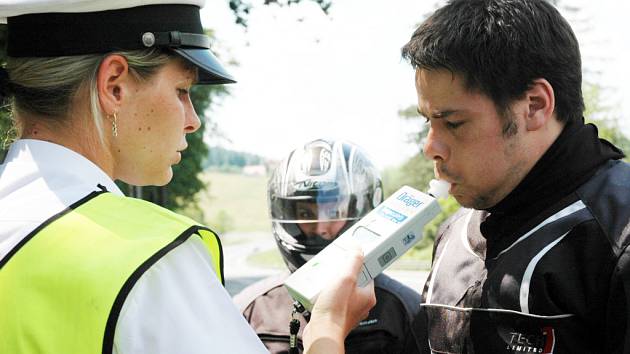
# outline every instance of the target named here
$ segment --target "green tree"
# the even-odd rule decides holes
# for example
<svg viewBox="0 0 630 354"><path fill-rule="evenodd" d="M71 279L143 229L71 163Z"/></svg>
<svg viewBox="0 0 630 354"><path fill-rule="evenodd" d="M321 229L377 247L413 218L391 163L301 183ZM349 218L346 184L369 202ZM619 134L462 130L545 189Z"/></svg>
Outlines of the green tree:
<svg viewBox="0 0 630 354"><path fill-rule="evenodd" d="M252 8L251 2L246 0L229 0L229 4L230 8L235 15L235 22L247 28L247 17L249 13ZM280 6L290 6L301 2L304 0L264 0L264 5L268 5L273 4ZM331 6L333 0L308 0L317 3L324 13L328 14L329 9Z"/></svg>
<svg viewBox="0 0 630 354"><path fill-rule="evenodd" d="M12 124L8 107L6 102L2 102L1 95L0 93L0 150L7 148L9 144L13 137L12 134ZM6 52L7 26L5 25L0 25L0 67L6 62Z"/></svg>
<svg viewBox="0 0 630 354"><path fill-rule="evenodd" d="M602 92L602 86L592 83L586 83L583 87L583 94L586 108L584 114L585 120L595 124L598 128L599 136L607 140L617 146L627 155L630 151L630 140L621 130L619 124L620 117L615 115L614 107L609 106L603 103Z"/></svg>
<svg viewBox="0 0 630 354"><path fill-rule="evenodd" d="M244 166L251 165L264 164L264 157L250 153L231 150L218 146L211 148L203 165L204 169L208 169L224 171L228 172L233 171L241 171Z"/></svg>

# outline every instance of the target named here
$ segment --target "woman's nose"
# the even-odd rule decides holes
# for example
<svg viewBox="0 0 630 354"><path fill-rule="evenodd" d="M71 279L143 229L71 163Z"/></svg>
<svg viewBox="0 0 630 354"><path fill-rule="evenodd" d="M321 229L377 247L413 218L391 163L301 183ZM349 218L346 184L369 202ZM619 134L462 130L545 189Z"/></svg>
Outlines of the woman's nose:
<svg viewBox="0 0 630 354"><path fill-rule="evenodd" d="M196 131L200 128L201 124L200 120L191 102L189 108L186 113L185 130L186 133L192 133Z"/></svg>

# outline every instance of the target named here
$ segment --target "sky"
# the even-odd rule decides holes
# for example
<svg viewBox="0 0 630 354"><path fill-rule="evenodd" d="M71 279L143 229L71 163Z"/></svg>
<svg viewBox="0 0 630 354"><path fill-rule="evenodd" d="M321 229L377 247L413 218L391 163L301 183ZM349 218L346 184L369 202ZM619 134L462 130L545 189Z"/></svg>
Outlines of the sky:
<svg viewBox="0 0 630 354"><path fill-rule="evenodd" d="M435 0L334 0L327 16L317 5L307 0L289 7L262 6L262 0L252 0L254 7L248 18L248 29L236 25L227 0L209 0L201 13L204 27L214 29L217 40L213 47L239 83L230 86L231 94L209 113L212 120L216 122L224 138L211 140L210 144L261 155L271 159L281 159L298 145L316 138L347 139L363 147L379 168L393 167L402 163L419 151L419 146L411 141L413 132L420 129L421 121L410 122L399 118L398 111L416 103L413 68L400 57L400 49L408 40L419 22L435 8ZM630 40L623 38L624 16L630 12L630 2L623 0L562 0L562 4L581 8L579 12L564 12L572 25L580 43L587 80L601 83L606 101L623 119L619 122L630 136Z"/></svg>

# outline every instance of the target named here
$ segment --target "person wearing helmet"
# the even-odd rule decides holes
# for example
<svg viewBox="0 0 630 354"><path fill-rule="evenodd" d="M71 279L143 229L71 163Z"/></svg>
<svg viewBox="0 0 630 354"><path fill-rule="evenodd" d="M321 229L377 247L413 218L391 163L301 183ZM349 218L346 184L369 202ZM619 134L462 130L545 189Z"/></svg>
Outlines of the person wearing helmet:
<svg viewBox="0 0 630 354"><path fill-rule="evenodd" d="M268 200L272 223L272 232L288 271L262 280L246 288L235 296L235 302L247 320L272 354L289 352L289 323L292 317L293 301L283 284L288 275L300 267L381 202L383 198L382 184L378 171L359 147L346 141L333 141L318 139L307 143L291 152L274 171L268 185ZM412 320L416 316L420 298L418 293L382 273L374 281L377 304L370 312L369 316L350 332L345 342L346 353L420 353L416 335L412 327ZM300 316L301 328L308 322L308 315ZM301 346L301 330L298 334L298 347Z"/></svg>
<svg viewBox="0 0 630 354"><path fill-rule="evenodd" d="M172 166L178 163L187 146L186 136L201 127L189 94L192 84L221 84L235 82L209 50L211 40L204 34L199 13L203 0L20 0L0 2L0 22L7 22L8 30L6 67L0 67L0 99L7 98L19 138L12 143L6 156L0 157L0 354L56 353L151 354L266 353L266 349L233 304L224 286L222 252L219 237L206 226L153 204L124 196L114 180L136 185L165 185L172 177ZM311 353L342 353L344 336L367 312L374 299L373 291L356 287L356 274L361 262L359 253L340 273L338 291L327 291L315 306L314 318L305 333Z"/></svg>

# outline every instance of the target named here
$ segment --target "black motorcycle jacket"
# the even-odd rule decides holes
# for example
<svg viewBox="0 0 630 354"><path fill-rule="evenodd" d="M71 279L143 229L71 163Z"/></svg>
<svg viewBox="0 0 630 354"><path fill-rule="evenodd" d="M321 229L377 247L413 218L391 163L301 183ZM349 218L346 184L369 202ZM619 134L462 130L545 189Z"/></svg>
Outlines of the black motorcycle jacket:
<svg viewBox="0 0 630 354"><path fill-rule="evenodd" d="M345 341L346 354L409 354L420 353L417 335L418 331L411 328L411 324L419 309L420 295L414 291L386 275L382 274L375 278L374 284L377 303L365 320L361 321L357 327L350 332ZM234 301L267 348L273 354L288 354L289 342L289 323L293 306L293 301L283 284L289 272L280 275L262 280L248 287L234 297ZM306 323L304 316L298 315L301 323L298 335L298 345L301 354L303 349L301 340L302 332Z"/></svg>

